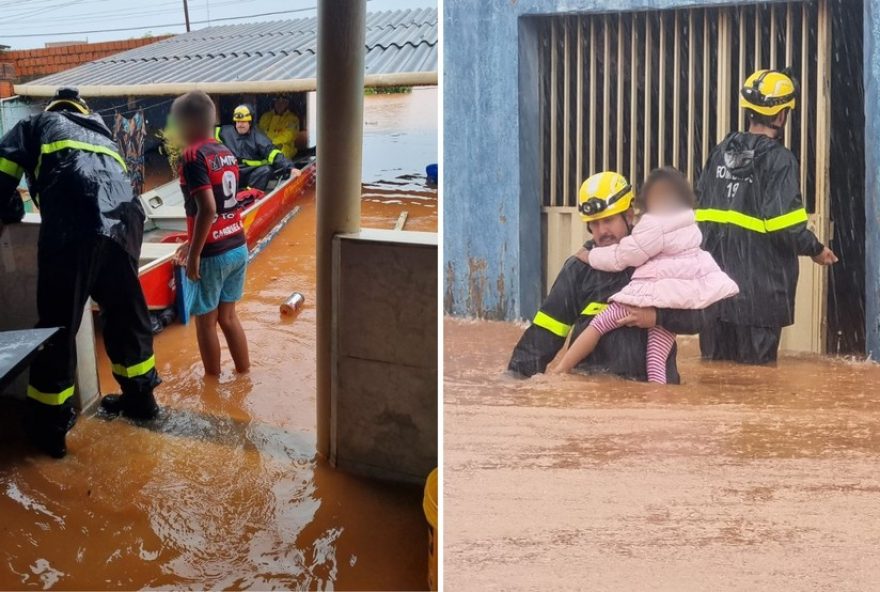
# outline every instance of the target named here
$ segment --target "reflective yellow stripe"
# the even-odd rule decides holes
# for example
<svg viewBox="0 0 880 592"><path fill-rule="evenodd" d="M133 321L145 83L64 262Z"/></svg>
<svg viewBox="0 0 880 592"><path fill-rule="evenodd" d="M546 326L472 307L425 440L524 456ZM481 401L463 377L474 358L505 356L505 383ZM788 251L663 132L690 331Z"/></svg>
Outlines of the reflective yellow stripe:
<svg viewBox="0 0 880 592"><path fill-rule="evenodd" d="M221 137L221 127L217 126L219 127L215 127L215 133L214 137L218 142L222 142Z"/></svg>
<svg viewBox="0 0 880 592"><path fill-rule="evenodd" d="M16 179L20 179L24 173L23 167L11 160L1 157L0 158L0 171Z"/></svg>
<svg viewBox="0 0 880 592"><path fill-rule="evenodd" d="M808 216L805 209L801 208L785 214L765 220L743 214L734 210L700 209L696 210L696 221L701 222L712 222L724 224L732 224L759 233L775 232L798 224L807 222Z"/></svg>
<svg viewBox="0 0 880 592"><path fill-rule="evenodd" d="M808 222L808 215L805 209L801 208L780 216L775 217L765 221L765 225L768 232L772 232L784 229L799 224Z"/></svg>
<svg viewBox="0 0 880 592"><path fill-rule="evenodd" d="M586 316L593 316L597 315L605 310L609 306L605 303L595 302L590 302L584 309L581 313L581 315Z"/></svg>
<svg viewBox="0 0 880 592"><path fill-rule="evenodd" d="M244 165L252 167L256 167L268 165L270 163L266 160L252 160L242 159L241 161Z"/></svg>
<svg viewBox="0 0 880 592"><path fill-rule="evenodd" d="M755 232L762 233L766 232L764 221L758 218L752 217L733 210L703 209L698 209L696 212L696 220L699 222L712 222L726 224L733 224Z"/></svg>
<svg viewBox="0 0 880 592"><path fill-rule="evenodd" d="M155 368L155 356L152 356L144 361L127 367L120 364L112 364L112 372L117 375L128 378L132 378L143 375Z"/></svg>
<svg viewBox="0 0 880 592"><path fill-rule="evenodd" d="M267 158L268 162L268 163L273 164L276 158L280 153L281 155L281 151L277 149L273 149L269 154Z"/></svg>
<svg viewBox="0 0 880 592"><path fill-rule="evenodd" d="M551 317L542 311L538 311L533 320L533 324L543 328L560 337L565 338L568 334L570 332L571 326L563 323Z"/></svg>
<svg viewBox="0 0 880 592"><path fill-rule="evenodd" d="M62 150L67 149L86 151L110 156L116 160L127 173L127 168L124 159L116 152L104 146L91 144L74 140L63 140L41 145L41 156L35 171L35 175L39 175L39 170L41 163L42 155L49 154Z"/></svg>
<svg viewBox="0 0 880 592"><path fill-rule="evenodd" d="M74 385L58 393L45 393L38 390L32 386L28 385L27 390L27 397L35 400L43 404L57 406L62 404L68 400L74 393Z"/></svg>

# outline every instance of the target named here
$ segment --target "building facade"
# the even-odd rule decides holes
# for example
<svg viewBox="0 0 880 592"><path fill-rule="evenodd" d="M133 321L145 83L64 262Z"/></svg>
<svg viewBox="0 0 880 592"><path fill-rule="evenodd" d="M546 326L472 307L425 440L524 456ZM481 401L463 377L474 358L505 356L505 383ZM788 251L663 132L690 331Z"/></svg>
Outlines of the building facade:
<svg viewBox="0 0 880 592"><path fill-rule="evenodd" d="M835 353L880 353L880 257L875 253L880 221L876 194L880 180L880 156L870 138L880 138L880 122L872 119L880 94L877 82L880 52L880 2L827 0L752 4L728 2L520 0L514 3L447 1L444 8L444 306L448 314L510 320L532 318L562 261L588 236L574 208L578 184L593 172L610 168L626 174L636 186L654 166L674 165L695 179L710 149L728 132L743 126L736 93L746 75L758 67L792 67L802 86L801 100L784 137L801 162L801 183L812 229L841 255L841 263L827 271L802 262L795 325L786 331L786 349Z"/></svg>

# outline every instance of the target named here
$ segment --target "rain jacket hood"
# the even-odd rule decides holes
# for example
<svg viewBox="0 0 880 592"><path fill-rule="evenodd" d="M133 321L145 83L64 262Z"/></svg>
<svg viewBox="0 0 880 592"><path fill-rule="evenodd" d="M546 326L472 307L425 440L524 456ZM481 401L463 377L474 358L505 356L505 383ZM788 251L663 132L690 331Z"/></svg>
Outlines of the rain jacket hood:
<svg viewBox="0 0 880 592"><path fill-rule="evenodd" d="M763 135L740 132L736 132L729 135L724 142L723 158L725 167L734 177L742 179L747 178L755 173L755 162L763 160L767 155L779 148L786 149L778 141Z"/></svg>
<svg viewBox="0 0 880 592"><path fill-rule="evenodd" d="M0 217L5 221L19 221L23 214L16 188L22 176L26 176L31 196L39 207L41 216L40 248L63 249L72 244L96 235L107 236L124 248L131 257L139 258L144 226L144 211L138 198L133 195L125 164L111 133L99 115L57 111L39 113L16 124L0 141Z"/></svg>
<svg viewBox="0 0 880 592"><path fill-rule="evenodd" d="M698 198L697 218L704 236L704 247L740 288L739 295L720 302L721 320L742 325L769 327L792 325L794 318L794 299L798 276L798 256L816 256L824 247L807 227L808 215L804 208L799 186L799 165L793 153L777 140L745 132L735 132L730 134L712 151L696 187Z"/></svg>

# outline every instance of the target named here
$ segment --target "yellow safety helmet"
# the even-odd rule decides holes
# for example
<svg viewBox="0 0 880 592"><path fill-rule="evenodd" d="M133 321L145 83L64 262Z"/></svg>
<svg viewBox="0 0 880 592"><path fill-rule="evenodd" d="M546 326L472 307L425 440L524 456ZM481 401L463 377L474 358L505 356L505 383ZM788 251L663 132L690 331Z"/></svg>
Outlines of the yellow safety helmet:
<svg viewBox="0 0 880 592"><path fill-rule="evenodd" d="M235 108L233 115L233 121L238 122L242 121L245 122L249 122L253 120L252 114L250 108L246 105L240 105Z"/></svg>
<svg viewBox="0 0 880 592"><path fill-rule="evenodd" d="M798 83L788 70L773 70L765 69L757 71L747 78L741 90L739 104L741 108L747 109L766 116L774 116L785 109L795 109L798 90Z"/></svg>
<svg viewBox="0 0 880 592"><path fill-rule="evenodd" d="M61 110L65 108L71 108L83 114L88 115L90 110L85 100L80 97L78 89L73 87L63 87L58 89L46 107L44 111L54 111Z"/></svg>
<svg viewBox="0 0 880 592"><path fill-rule="evenodd" d="M592 175L584 181L579 190L578 199L578 210L584 222L589 222L624 213L630 208L633 197L633 188L623 175L609 170Z"/></svg>

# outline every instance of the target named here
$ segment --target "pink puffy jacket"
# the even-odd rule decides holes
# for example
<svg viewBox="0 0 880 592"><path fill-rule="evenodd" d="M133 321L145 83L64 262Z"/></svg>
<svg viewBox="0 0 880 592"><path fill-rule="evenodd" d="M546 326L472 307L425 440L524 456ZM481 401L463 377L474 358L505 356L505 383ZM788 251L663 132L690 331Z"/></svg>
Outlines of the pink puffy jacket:
<svg viewBox="0 0 880 592"><path fill-rule="evenodd" d="M613 246L593 248L589 253L590 266L605 271L621 271L630 267L636 267L630 283L609 300L630 306L681 309L703 309L718 301L736 295L739 291L735 282L723 272L709 253L701 249L702 235L696 223L693 209L659 216L645 213L629 235Z"/></svg>

